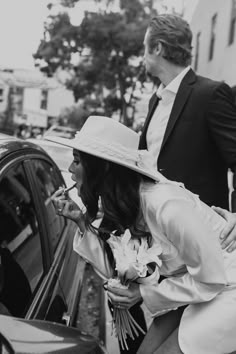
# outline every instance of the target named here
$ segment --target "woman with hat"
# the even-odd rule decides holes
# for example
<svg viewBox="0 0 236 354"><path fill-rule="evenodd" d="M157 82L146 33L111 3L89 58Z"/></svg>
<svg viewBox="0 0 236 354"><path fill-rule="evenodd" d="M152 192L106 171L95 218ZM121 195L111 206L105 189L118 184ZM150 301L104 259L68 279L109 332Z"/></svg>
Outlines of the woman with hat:
<svg viewBox="0 0 236 354"><path fill-rule="evenodd" d="M82 213L75 204L60 190L55 193L54 203L59 213L76 221L80 229L74 240L74 250L90 262L105 279L113 276L113 270L108 261L107 254L104 250L104 244L100 237L102 233L108 235L117 229L118 235L129 229L133 238L138 239L149 236L149 243L159 245L162 250L160 257L163 261L159 271L165 278L159 283L141 283L135 282L127 289L119 289L107 286L108 294L113 304L124 309L143 301L154 318L158 317L158 325L155 319L146 337L152 339L152 343L144 341L138 353L179 353L203 354L232 353L236 348L236 252L228 252L220 247L220 237L227 222L211 208L199 200L198 196L185 189L183 184L168 180L153 168L148 151L138 151L139 137L134 131L107 117L90 116L74 139L46 138L73 148L74 159L69 169L86 209L86 213ZM96 218L100 201L103 213L108 222L105 230L96 229L92 224ZM180 320L175 314L182 306L186 306Z"/></svg>

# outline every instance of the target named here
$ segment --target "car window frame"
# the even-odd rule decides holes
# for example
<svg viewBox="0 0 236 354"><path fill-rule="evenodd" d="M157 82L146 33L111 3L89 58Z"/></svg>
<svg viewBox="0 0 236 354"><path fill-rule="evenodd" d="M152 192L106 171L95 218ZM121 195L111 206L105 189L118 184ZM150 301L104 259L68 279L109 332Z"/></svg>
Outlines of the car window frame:
<svg viewBox="0 0 236 354"><path fill-rule="evenodd" d="M68 225L68 221L66 218L65 221L64 228L59 241L56 248L54 252L49 241L50 239L50 233L49 226L45 220L46 220L45 216L46 210L43 197L39 194L38 190L37 196L41 211L42 216L42 220L47 227L47 232L45 240L48 244L48 248L50 251L50 260L49 271L37 295L31 305L27 313L25 318L29 319L42 317L40 313L44 299L44 298L48 298L46 294L52 290L51 298L48 304L48 310L51 305L54 298L54 292L56 288L57 281L60 288L60 283L59 274L61 267L61 265L64 260L61 256L64 251L64 247L66 243ZM50 156L43 152L39 154L33 154L28 162L27 171L31 175L32 185L36 186L37 182L37 179L35 175L35 168L33 165L33 159L42 160L48 162L55 168L57 172L61 179L62 185L65 185L65 181L61 172L57 165ZM63 300L67 306L67 302L64 298Z"/></svg>
<svg viewBox="0 0 236 354"><path fill-rule="evenodd" d="M40 158L45 155L39 153L35 153L35 151L24 151L24 155L22 157L22 151L15 151L17 152L12 152L2 159L0 165L0 170L1 180L3 176L4 177L13 166L19 163L22 163L30 188L30 194L34 203L36 206L39 202L40 197L39 197L37 189L35 187L36 183L35 182L34 177L31 172L30 161L33 157ZM48 271L52 261L51 256L48 251L49 249L48 244L48 240L46 236L47 232L44 221L44 216L42 212L42 208L37 208L36 212L39 224L40 238L42 250L43 262L44 272ZM47 248L46 246L47 243Z"/></svg>
<svg viewBox="0 0 236 354"><path fill-rule="evenodd" d="M29 183L30 193L32 200L35 205L40 207L35 210L37 215L40 241L42 251L43 273L41 278L34 291L34 296L25 316L26 319L37 318L37 314L40 310L39 303L45 301L43 300L47 295L50 288L54 288L57 280L57 276L55 267L52 267L56 257L51 248L49 238L49 229L47 223L45 223L45 207L43 202L43 198L39 195L39 192L36 187L36 178L34 175L32 164L32 160L36 159L43 160L50 163L55 167L64 184L64 179L58 167L52 159L45 152L37 151L30 149L25 149L23 155L21 150L11 152L0 161L0 171L1 179L7 174L9 170L21 162L28 182ZM63 241L66 236L66 229L67 221L65 227L58 245L57 253L60 252L60 244L63 244ZM50 280L53 279L53 282Z"/></svg>

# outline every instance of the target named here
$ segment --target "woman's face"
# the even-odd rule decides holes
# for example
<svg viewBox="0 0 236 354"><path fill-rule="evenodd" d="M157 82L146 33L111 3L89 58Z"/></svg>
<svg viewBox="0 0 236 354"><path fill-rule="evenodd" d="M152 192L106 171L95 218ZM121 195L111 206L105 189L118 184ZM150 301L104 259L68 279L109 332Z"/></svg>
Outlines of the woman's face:
<svg viewBox="0 0 236 354"><path fill-rule="evenodd" d="M74 149L73 152L74 159L69 167L69 171L72 175L71 177L73 181L75 181L77 185L76 186L78 191L78 195L80 196L80 192L83 180L83 167L81 163L79 151L78 151Z"/></svg>

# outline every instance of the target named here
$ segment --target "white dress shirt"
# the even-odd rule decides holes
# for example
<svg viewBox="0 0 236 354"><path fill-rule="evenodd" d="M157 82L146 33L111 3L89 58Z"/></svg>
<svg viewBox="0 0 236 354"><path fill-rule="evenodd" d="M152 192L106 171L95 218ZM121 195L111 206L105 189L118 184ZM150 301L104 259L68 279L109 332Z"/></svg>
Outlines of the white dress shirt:
<svg viewBox="0 0 236 354"><path fill-rule="evenodd" d="M148 128L147 133L147 149L152 153L153 157L154 168L157 169L157 161L160 151L162 143L166 128L170 115L174 102L177 92L182 81L184 77L190 69L190 66L188 66L176 77L169 83L166 87L161 83L156 92L157 96L162 97L154 113Z"/></svg>

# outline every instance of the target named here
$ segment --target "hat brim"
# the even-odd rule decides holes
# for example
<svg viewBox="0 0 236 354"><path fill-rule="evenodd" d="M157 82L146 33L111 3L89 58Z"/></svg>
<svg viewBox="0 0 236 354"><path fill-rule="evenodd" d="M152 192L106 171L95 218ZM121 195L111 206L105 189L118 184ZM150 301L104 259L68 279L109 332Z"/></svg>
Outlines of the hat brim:
<svg viewBox="0 0 236 354"><path fill-rule="evenodd" d="M154 171L148 171L143 169L124 160L118 159L114 157L112 157L108 155L104 152L99 151L98 149L90 148L87 145L86 147L82 144L80 144L78 140L75 143L74 139L68 139L60 137L50 136L48 136L43 139L50 141L81 151L89 154L109 161L128 168L132 170L148 177L154 180L159 182L160 180L159 176L157 175L159 174Z"/></svg>

